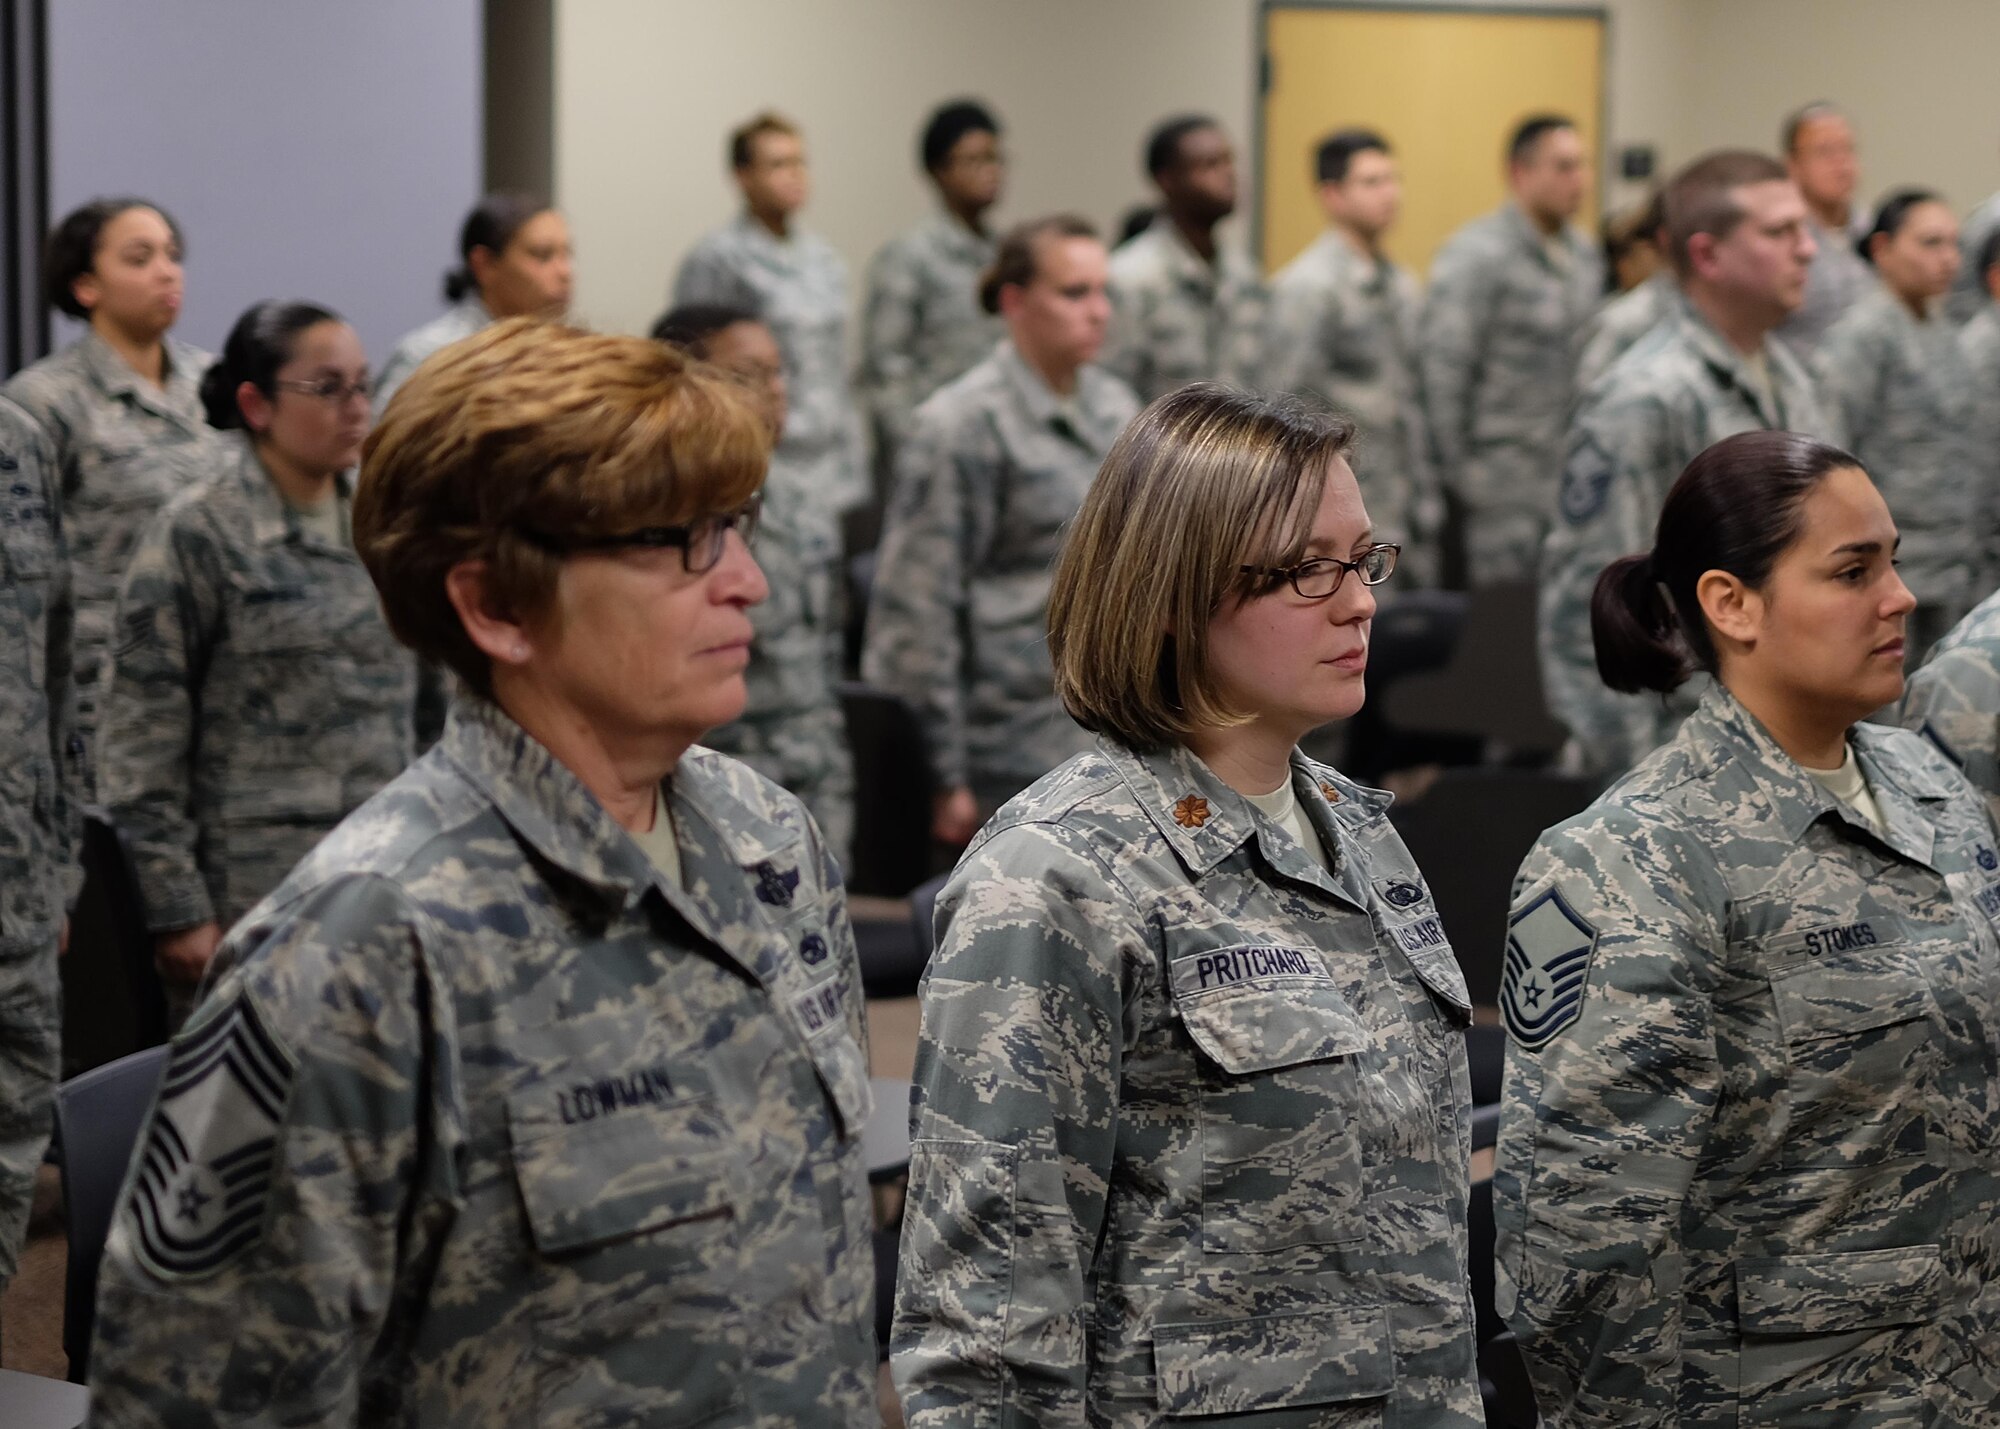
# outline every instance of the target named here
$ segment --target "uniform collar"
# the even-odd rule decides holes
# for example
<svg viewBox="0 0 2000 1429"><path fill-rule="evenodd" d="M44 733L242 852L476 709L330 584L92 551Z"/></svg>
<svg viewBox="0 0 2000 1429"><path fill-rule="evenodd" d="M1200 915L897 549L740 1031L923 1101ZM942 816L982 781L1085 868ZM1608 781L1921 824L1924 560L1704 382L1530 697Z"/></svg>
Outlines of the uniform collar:
<svg viewBox="0 0 2000 1429"><path fill-rule="evenodd" d="M1684 292L1676 286L1671 309L1689 343L1701 360L1748 401L1769 429L1783 429L1787 419L1787 410L1766 411L1759 385L1753 381L1744 358L1705 318ZM1767 333L1761 347L1771 378L1772 396L1781 409L1788 409L1806 383L1787 348Z"/></svg>
<svg viewBox="0 0 2000 1429"><path fill-rule="evenodd" d="M170 337L163 339L163 381L159 389L144 381L94 329L87 329L77 344L85 370L93 383L109 396L132 400L193 430L203 425L197 417L190 415L199 411L199 392L194 370L195 350Z"/></svg>
<svg viewBox="0 0 2000 1429"><path fill-rule="evenodd" d="M1520 243L1532 252L1539 263L1553 270L1557 267L1545 249L1550 238L1544 235L1518 202L1510 199L1502 208L1503 220ZM1568 225L1563 225L1552 238L1574 252L1579 248Z"/></svg>
<svg viewBox="0 0 2000 1429"><path fill-rule="evenodd" d="M995 358L1008 385L1035 424L1041 428L1059 430L1069 426L1072 416L1081 421L1085 430L1068 434L1094 452L1103 452L1117 435L1118 421L1101 410L1099 375L1089 364L1078 370L1074 396L1068 403L1059 398L1019 352L1010 338L1002 338L995 347Z"/></svg>
<svg viewBox="0 0 2000 1429"><path fill-rule="evenodd" d="M789 271L799 268L805 260L806 231L795 219L789 226L787 236L780 239L746 210L738 214L734 227L743 245L755 258L769 266Z"/></svg>
<svg viewBox="0 0 2000 1429"><path fill-rule="evenodd" d="M990 258L998 245L994 237L982 235L969 228L957 215L947 208L940 208L932 217L929 227L938 245L947 253L962 260L983 262Z"/></svg>
<svg viewBox="0 0 2000 1429"><path fill-rule="evenodd" d="M1135 751L1110 738L1100 738L1097 745L1192 878L1206 875L1257 837L1264 826L1251 803L1184 746L1176 745L1153 751ZM1349 829L1379 818L1393 800L1388 793L1353 784L1293 749L1290 770L1296 797L1322 838L1335 866L1331 874L1291 841L1258 840L1260 852L1275 869L1295 881L1311 884L1365 908L1368 897L1348 839Z"/></svg>
<svg viewBox="0 0 2000 1429"><path fill-rule="evenodd" d="M292 540L359 560L346 546L330 546L302 524L295 509L284 499L267 470L263 466L247 433L233 430L222 437L229 459L228 470L237 498L247 510L252 541L260 547L280 546ZM353 478L350 471L335 476L335 497L342 502L351 501Z"/></svg>
<svg viewBox="0 0 2000 1429"><path fill-rule="evenodd" d="M1929 866L1935 838L1935 820L1927 806L1949 800L1953 793L1934 774L1901 758L1887 733L1864 723L1855 725L1849 736L1887 828L1880 833L1836 798L1780 747L1762 724L1717 681L1712 682L1687 724L1690 740L1712 768L1736 761L1759 787L1788 839L1797 843L1820 818L1834 817L1854 832L1879 841L1913 862Z"/></svg>

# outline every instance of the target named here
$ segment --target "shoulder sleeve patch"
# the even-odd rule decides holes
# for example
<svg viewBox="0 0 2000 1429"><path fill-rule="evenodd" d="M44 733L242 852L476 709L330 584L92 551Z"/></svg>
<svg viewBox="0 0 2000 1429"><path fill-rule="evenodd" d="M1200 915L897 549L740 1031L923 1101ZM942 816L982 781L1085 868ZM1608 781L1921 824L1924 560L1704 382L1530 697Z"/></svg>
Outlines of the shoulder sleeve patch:
<svg viewBox="0 0 2000 1429"><path fill-rule="evenodd" d="M1598 930L1573 909L1557 888L1552 887L1524 903L1511 914L1499 1000L1504 1021L1514 1041L1525 1050L1539 1051L1579 1017L1590 961L1598 940Z"/></svg>
<svg viewBox="0 0 2000 1429"><path fill-rule="evenodd" d="M162 1282L196 1280L212 1275L259 1241L277 1156L278 1140L297 1070L295 1057L265 1026L251 999L240 994L176 1042L165 1072L130 1196L137 1257L147 1272Z"/></svg>
<svg viewBox="0 0 2000 1429"><path fill-rule="evenodd" d="M1560 487L1559 506L1564 519L1572 525L1580 525L1596 517L1604 506L1612 472L1612 459L1592 433L1584 432L1567 458Z"/></svg>

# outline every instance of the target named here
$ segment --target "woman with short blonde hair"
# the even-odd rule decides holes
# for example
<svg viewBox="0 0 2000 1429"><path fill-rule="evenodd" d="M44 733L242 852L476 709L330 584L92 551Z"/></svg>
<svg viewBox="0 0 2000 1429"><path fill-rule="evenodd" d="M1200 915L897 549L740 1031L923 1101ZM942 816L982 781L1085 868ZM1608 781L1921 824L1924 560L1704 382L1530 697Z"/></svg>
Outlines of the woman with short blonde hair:
<svg viewBox="0 0 2000 1429"><path fill-rule="evenodd" d="M1052 661L1062 702L1099 740L1001 809L970 847L938 901L937 948L923 986L912 1169L898 1288L894 1368L911 1426L958 1424L964 1403L1007 1401L1025 1422L1150 1426L1182 1417L1380 1415L1390 1423L1471 1429L1481 1425L1464 1239L1469 1135L1465 988L1420 874L1384 815L1388 799L1298 752L1302 734L1361 705L1375 586L1394 572L1397 547L1375 543L1346 454L1353 427L1296 405L1200 384L1156 400L1118 440L1084 502L1057 564L1048 615Z"/></svg>
<svg viewBox="0 0 2000 1429"><path fill-rule="evenodd" d="M92 1369L93 1413L103 1423L212 1422L218 1408L265 1423L463 1425L534 1422L877 1424L870 1206L860 1144L870 1099L859 974L837 869L798 800L694 740L742 711L752 605L767 592L746 544L770 436L738 384L656 343L519 320L492 327L422 366L369 441L355 506L355 539L397 635L462 678L441 743L341 825L223 944L207 998L177 1042L102 1268Z"/></svg>

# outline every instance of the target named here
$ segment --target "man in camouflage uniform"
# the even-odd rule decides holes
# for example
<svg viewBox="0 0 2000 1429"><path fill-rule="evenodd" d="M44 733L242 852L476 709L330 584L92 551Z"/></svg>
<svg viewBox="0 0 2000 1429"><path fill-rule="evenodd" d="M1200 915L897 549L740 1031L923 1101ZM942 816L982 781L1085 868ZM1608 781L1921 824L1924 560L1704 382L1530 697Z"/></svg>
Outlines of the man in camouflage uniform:
<svg viewBox="0 0 2000 1429"><path fill-rule="evenodd" d="M1991 297L1986 270L1991 264L1981 261L2000 231L2000 193L1996 193L1967 215L1961 227L1960 238L1962 265L1947 300L1947 314L1955 321L1965 323L1989 305Z"/></svg>
<svg viewBox="0 0 2000 1429"><path fill-rule="evenodd" d="M1981 601L1933 650L1928 660L1909 679L1899 722L1926 737L1986 796L1996 819L2000 821L2000 593Z"/></svg>
<svg viewBox="0 0 2000 1429"><path fill-rule="evenodd" d="M1586 323L1582 331L1574 385L1579 393L1588 389L1614 362L1661 322L1674 307L1678 285L1670 269L1660 271L1629 291L1606 301Z"/></svg>
<svg viewBox="0 0 2000 1429"><path fill-rule="evenodd" d="M2000 1030L2000 852L1987 810L1942 758L1909 733L1856 724L1849 738L1883 821L1880 830L1804 771L1727 691L1714 685L1671 743L1593 806L1542 837L1516 879L1501 1005L1512 1036L1494 1182L1499 1307L1520 1338L1546 1423L1643 1429L1701 1425L1990 1426L2000 1422L2000 1113L1992 1094L1991 1047Z"/></svg>
<svg viewBox="0 0 2000 1429"><path fill-rule="evenodd" d="M748 696L742 717L703 736L703 744L738 758L799 798L814 816L827 847L845 868L850 858L854 823L854 769L837 691L842 643L841 605L836 596L840 537L825 514L780 467L785 458L778 452L766 481L752 550L771 592L748 612L756 635L744 677ZM743 310L701 307L671 310L654 325L653 336L741 377L760 401L774 437L784 424L786 393L781 354L767 326Z"/></svg>
<svg viewBox="0 0 2000 1429"><path fill-rule="evenodd" d="M1186 1418L1213 1425L1377 1423L1472 1429L1484 1424L1476 1383L1464 1235L1470 1143L1465 987L1424 882L1385 816L1387 799L1294 752L1291 765L1296 804L1329 856L1323 866L1184 747L1141 756L1108 739L1009 805L970 848L938 901L939 948L925 977L912 1165L898 1281L893 1367L911 1429L1074 1423L1145 1429Z"/></svg>
<svg viewBox="0 0 2000 1429"><path fill-rule="evenodd" d="M1259 387L1266 295L1256 266L1247 253L1219 240L1215 229L1236 210L1237 186L1232 145L1218 125L1205 117L1187 116L1166 122L1155 131L1146 150L1147 173L1159 190L1161 204L1148 227L1112 253L1110 290L1116 312L1103 363L1146 402L1194 381L1214 380L1244 387Z"/></svg>
<svg viewBox="0 0 2000 1429"><path fill-rule="evenodd" d="M1107 319L1103 249L1086 225L1065 218L1024 226L1037 234L1033 275L1003 288L1010 334L986 360L920 406L900 467L883 537L863 652L864 677L915 706L944 792L934 829L947 841L964 842L988 812L1087 743L1055 698L1044 624L1051 569L1066 529L1111 445L1140 406L1125 384L1091 364Z"/></svg>
<svg viewBox="0 0 2000 1429"><path fill-rule="evenodd" d="M1869 217L1856 215L1853 204L1859 176L1854 133L1848 119L1831 105L1815 102L1787 118L1780 136L1788 170L1808 208L1807 229L1815 247L1801 304L1775 331L1801 361L1810 361L1830 329L1851 306L1878 286L1874 271L1855 246L1856 235L1868 232Z"/></svg>
<svg viewBox="0 0 2000 1429"><path fill-rule="evenodd" d="M837 872L796 801L724 756L690 750L670 780L681 876L670 880L565 766L484 698L459 699L440 745L339 829L226 941L199 1017L178 1039L104 1255L91 1368L95 1425L296 1424L706 1423L860 1429L876 1424L870 1213L859 1135L870 1109L859 972Z"/></svg>
<svg viewBox="0 0 2000 1429"><path fill-rule="evenodd" d="M1964 321L1959 329L1959 350L1970 371L1976 391L1985 395L1975 406L1976 431L1973 440L1989 455L2000 451L2000 402L1992 401L1992 394L2000 391L2000 228L1994 229L1983 246L1968 259L1979 271L1979 279L1986 299L1978 311ZM1986 543L1982 558L1972 576L1976 594L2000 585L2000 505L1983 512L1982 535Z"/></svg>
<svg viewBox="0 0 2000 1429"><path fill-rule="evenodd" d="M720 305L749 310L769 325L784 351L790 404L781 446L786 471L796 476L811 499L824 504L834 518L869 499L862 423L847 377L848 271L832 244L796 222L808 194L806 159L799 130L783 118L764 113L731 136L731 160L746 210L727 226L701 239L684 259L672 288L674 305Z"/></svg>
<svg viewBox="0 0 2000 1429"><path fill-rule="evenodd" d="M1654 695L1619 695L1605 686L1597 673L1589 624L1590 597L1599 574L1613 558L1648 548L1665 494L1689 460L1725 436L1756 429L1783 429L1829 438L1834 430L1804 371L1770 332L1799 299L1812 249L1804 228L1804 202L1780 165L1765 156L1731 151L1700 158L1677 175L1666 196L1671 248L1683 289L1669 314L1585 393L1572 420L1556 518L1542 551L1538 598L1540 663L1552 710L1567 726L1591 769L1619 773L1666 739L1689 707Z"/></svg>
<svg viewBox="0 0 2000 1429"><path fill-rule="evenodd" d="M1602 252L1572 221L1582 204L1589 168L1581 137L1566 119L1543 115L1523 122L1508 147L1511 198L1501 209L1458 230L1434 259L1417 348L1422 389L1439 477L1457 504L1469 585L1530 579L1561 469L1562 423L1570 401L1578 332L1604 291Z"/></svg>
<svg viewBox="0 0 2000 1429"><path fill-rule="evenodd" d="M119 636L100 738L100 793L133 853L148 927L156 936L208 925L223 933L262 899L325 834L403 770L414 756L417 662L392 636L347 532L353 477L343 473L318 523L282 498L248 438L241 432L218 436L212 477L176 497L150 526L125 577L119 610ZM178 988L164 965L178 1018L191 1009L192 985Z"/></svg>
<svg viewBox="0 0 2000 1429"><path fill-rule="evenodd" d="M877 464L885 489L915 410L925 398L981 361L1003 333L998 319L981 309L979 283L995 252L995 239L986 226L986 216L1000 197L1004 174L998 123L982 105L963 100L941 107L928 121L920 146L921 165L937 191L941 211L879 249L868 270L862 327L861 386L872 410Z"/></svg>
<svg viewBox="0 0 2000 1429"><path fill-rule="evenodd" d="M169 336L163 339L165 371L158 388L141 378L98 333L89 331L70 347L19 372L0 391L37 420L55 452L57 481L76 586L75 677L78 731L88 748L94 737L112 653L118 587L145 527L168 499L213 469L215 432L205 422L198 388L212 356ZM94 768L86 753L85 795L94 790Z"/></svg>
<svg viewBox="0 0 2000 1429"><path fill-rule="evenodd" d="M1435 487L1416 388L1415 353L1418 290L1414 279L1382 252L1382 243L1400 208L1400 179L1386 140L1368 130L1333 133L1320 147L1316 160L1320 200L1329 220L1329 229L1273 278L1266 330L1265 385L1316 399L1357 423L1362 437L1353 463L1379 540L1403 545L1401 572L1432 582L1439 575L1435 544L1442 522L1442 500Z"/></svg>
<svg viewBox="0 0 2000 1429"><path fill-rule="evenodd" d="M27 1224L34 1184L48 1142L53 1091L60 1074L60 1002L57 956L67 905L81 882L74 865L81 805L74 731L71 583L55 481L55 455L34 422L13 403L0 399L0 707L5 743L0 752L0 990L0 1290L14 1273Z"/></svg>

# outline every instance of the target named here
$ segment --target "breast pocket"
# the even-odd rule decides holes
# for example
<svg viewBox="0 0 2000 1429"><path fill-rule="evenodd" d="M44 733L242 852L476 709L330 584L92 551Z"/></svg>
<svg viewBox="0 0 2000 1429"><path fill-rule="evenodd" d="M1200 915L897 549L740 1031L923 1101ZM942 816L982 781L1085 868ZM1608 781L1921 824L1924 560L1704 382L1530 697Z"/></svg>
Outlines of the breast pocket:
<svg viewBox="0 0 2000 1429"><path fill-rule="evenodd" d="M584 1087L575 1094L543 1092L508 1107L512 1160L537 1265L534 1280L537 1406L543 1424L620 1421L679 1426L702 1423L740 1402L746 1328L732 1292L740 1252L733 1150L718 1109L707 1095L679 1097L656 1105L618 1106L619 1096Z"/></svg>
<svg viewBox="0 0 2000 1429"><path fill-rule="evenodd" d="M0 495L0 554L4 554L6 581L21 624L30 683L35 690L47 688L47 629L50 589L57 559L47 503L34 488L1 470L0 481L6 484Z"/></svg>
<svg viewBox="0 0 2000 1429"><path fill-rule="evenodd" d="M1770 974L1774 1006L1784 1045L1790 1114L1785 1153L1796 1165L1840 1169L1923 1156L1926 1145L1927 1103L1938 1060L1935 1000L1913 944L1893 942L1843 954L1810 958L1778 967ZM1846 935L1848 930L1836 929L1801 936L1826 938Z"/></svg>
<svg viewBox="0 0 2000 1429"><path fill-rule="evenodd" d="M1199 1120L1202 1162L1202 1245L1211 1254L1260 1254L1301 1246L1336 1246L1361 1240L1362 1161L1356 1114L1361 1087L1354 1060L1373 1040L1312 951L1246 947L1185 954L1175 964L1176 1001L1184 1025L1201 1055ZM1298 959L1305 973L1290 971L1286 959Z"/></svg>

